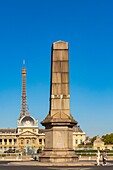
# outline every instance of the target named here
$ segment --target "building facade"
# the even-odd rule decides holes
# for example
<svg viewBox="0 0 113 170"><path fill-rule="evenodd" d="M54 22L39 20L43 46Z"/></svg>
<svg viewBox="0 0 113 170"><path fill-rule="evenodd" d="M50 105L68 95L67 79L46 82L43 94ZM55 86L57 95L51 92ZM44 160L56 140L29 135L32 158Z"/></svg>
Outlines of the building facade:
<svg viewBox="0 0 113 170"><path fill-rule="evenodd" d="M73 129L73 149L77 149L79 144L84 144L86 137L85 131L84 133L81 128L79 127L81 126L74 126Z"/></svg>
<svg viewBox="0 0 113 170"><path fill-rule="evenodd" d="M104 143L100 137L98 136L97 136L93 143L93 149L96 150L113 150L113 144L108 144L110 145L104 144Z"/></svg>

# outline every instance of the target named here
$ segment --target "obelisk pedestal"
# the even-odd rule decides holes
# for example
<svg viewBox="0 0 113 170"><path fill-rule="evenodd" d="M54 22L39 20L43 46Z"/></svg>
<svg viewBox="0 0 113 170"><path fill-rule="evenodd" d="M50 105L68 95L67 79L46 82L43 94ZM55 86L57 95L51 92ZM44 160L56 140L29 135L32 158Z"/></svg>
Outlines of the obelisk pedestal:
<svg viewBox="0 0 113 170"><path fill-rule="evenodd" d="M51 75L50 96L50 108L49 113L45 119L40 123L45 126L45 148L41 155L39 159L42 162L74 162L79 159L78 158L75 154L74 150L73 149L73 126L77 124L77 123L73 118L70 113L70 104L69 83L69 71L68 66L69 68L68 53L68 42L59 41L54 43L53 44L52 48L51 69Z"/></svg>

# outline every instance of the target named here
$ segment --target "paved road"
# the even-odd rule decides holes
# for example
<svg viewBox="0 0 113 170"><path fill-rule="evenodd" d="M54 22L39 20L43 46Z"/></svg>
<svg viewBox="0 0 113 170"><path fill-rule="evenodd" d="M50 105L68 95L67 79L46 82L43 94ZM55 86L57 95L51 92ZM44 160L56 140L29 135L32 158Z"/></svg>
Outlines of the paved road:
<svg viewBox="0 0 113 170"><path fill-rule="evenodd" d="M30 166L32 167L28 166L30 167L26 166L0 166L0 170L113 170L113 167L108 166L104 167L38 167L34 166L36 167Z"/></svg>
<svg viewBox="0 0 113 170"><path fill-rule="evenodd" d="M59 166L55 167L47 167L43 166L45 167L37 166L24 166L20 165L18 166L14 164L15 165L11 165L10 162L11 161L1 161L0 164L0 170L113 170L113 162L108 162L108 165L104 166L86 166L88 167L84 166L80 167L81 166L77 167L78 166L72 167L57 167Z"/></svg>

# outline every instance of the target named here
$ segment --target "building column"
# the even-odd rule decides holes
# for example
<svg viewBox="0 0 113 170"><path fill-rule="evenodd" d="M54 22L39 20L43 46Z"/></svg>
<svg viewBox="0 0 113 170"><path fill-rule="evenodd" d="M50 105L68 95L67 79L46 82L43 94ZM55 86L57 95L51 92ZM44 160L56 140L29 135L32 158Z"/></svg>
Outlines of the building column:
<svg viewBox="0 0 113 170"><path fill-rule="evenodd" d="M7 139L7 145L9 145L9 139Z"/></svg>
<svg viewBox="0 0 113 170"><path fill-rule="evenodd" d="M14 139L12 139L12 145L14 149Z"/></svg>
<svg viewBox="0 0 113 170"><path fill-rule="evenodd" d="M4 153L4 137L2 140L2 150Z"/></svg>
<svg viewBox="0 0 113 170"><path fill-rule="evenodd" d="M4 146L4 137L2 140L2 146Z"/></svg>

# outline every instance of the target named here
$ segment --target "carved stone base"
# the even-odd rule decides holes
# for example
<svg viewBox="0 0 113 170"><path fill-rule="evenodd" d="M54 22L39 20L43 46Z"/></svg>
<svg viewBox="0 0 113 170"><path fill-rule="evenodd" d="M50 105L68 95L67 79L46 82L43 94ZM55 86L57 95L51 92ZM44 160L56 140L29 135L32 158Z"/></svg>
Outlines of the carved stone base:
<svg viewBox="0 0 113 170"><path fill-rule="evenodd" d="M41 153L43 154L39 157L39 161L41 162L45 162L58 163L58 162L61 163L61 162L63 163L66 162L64 163L71 162L77 162L78 161L78 157L73 150L66 150L68 151L64 150L66 151L62 150L45 150Z"/></svg>

